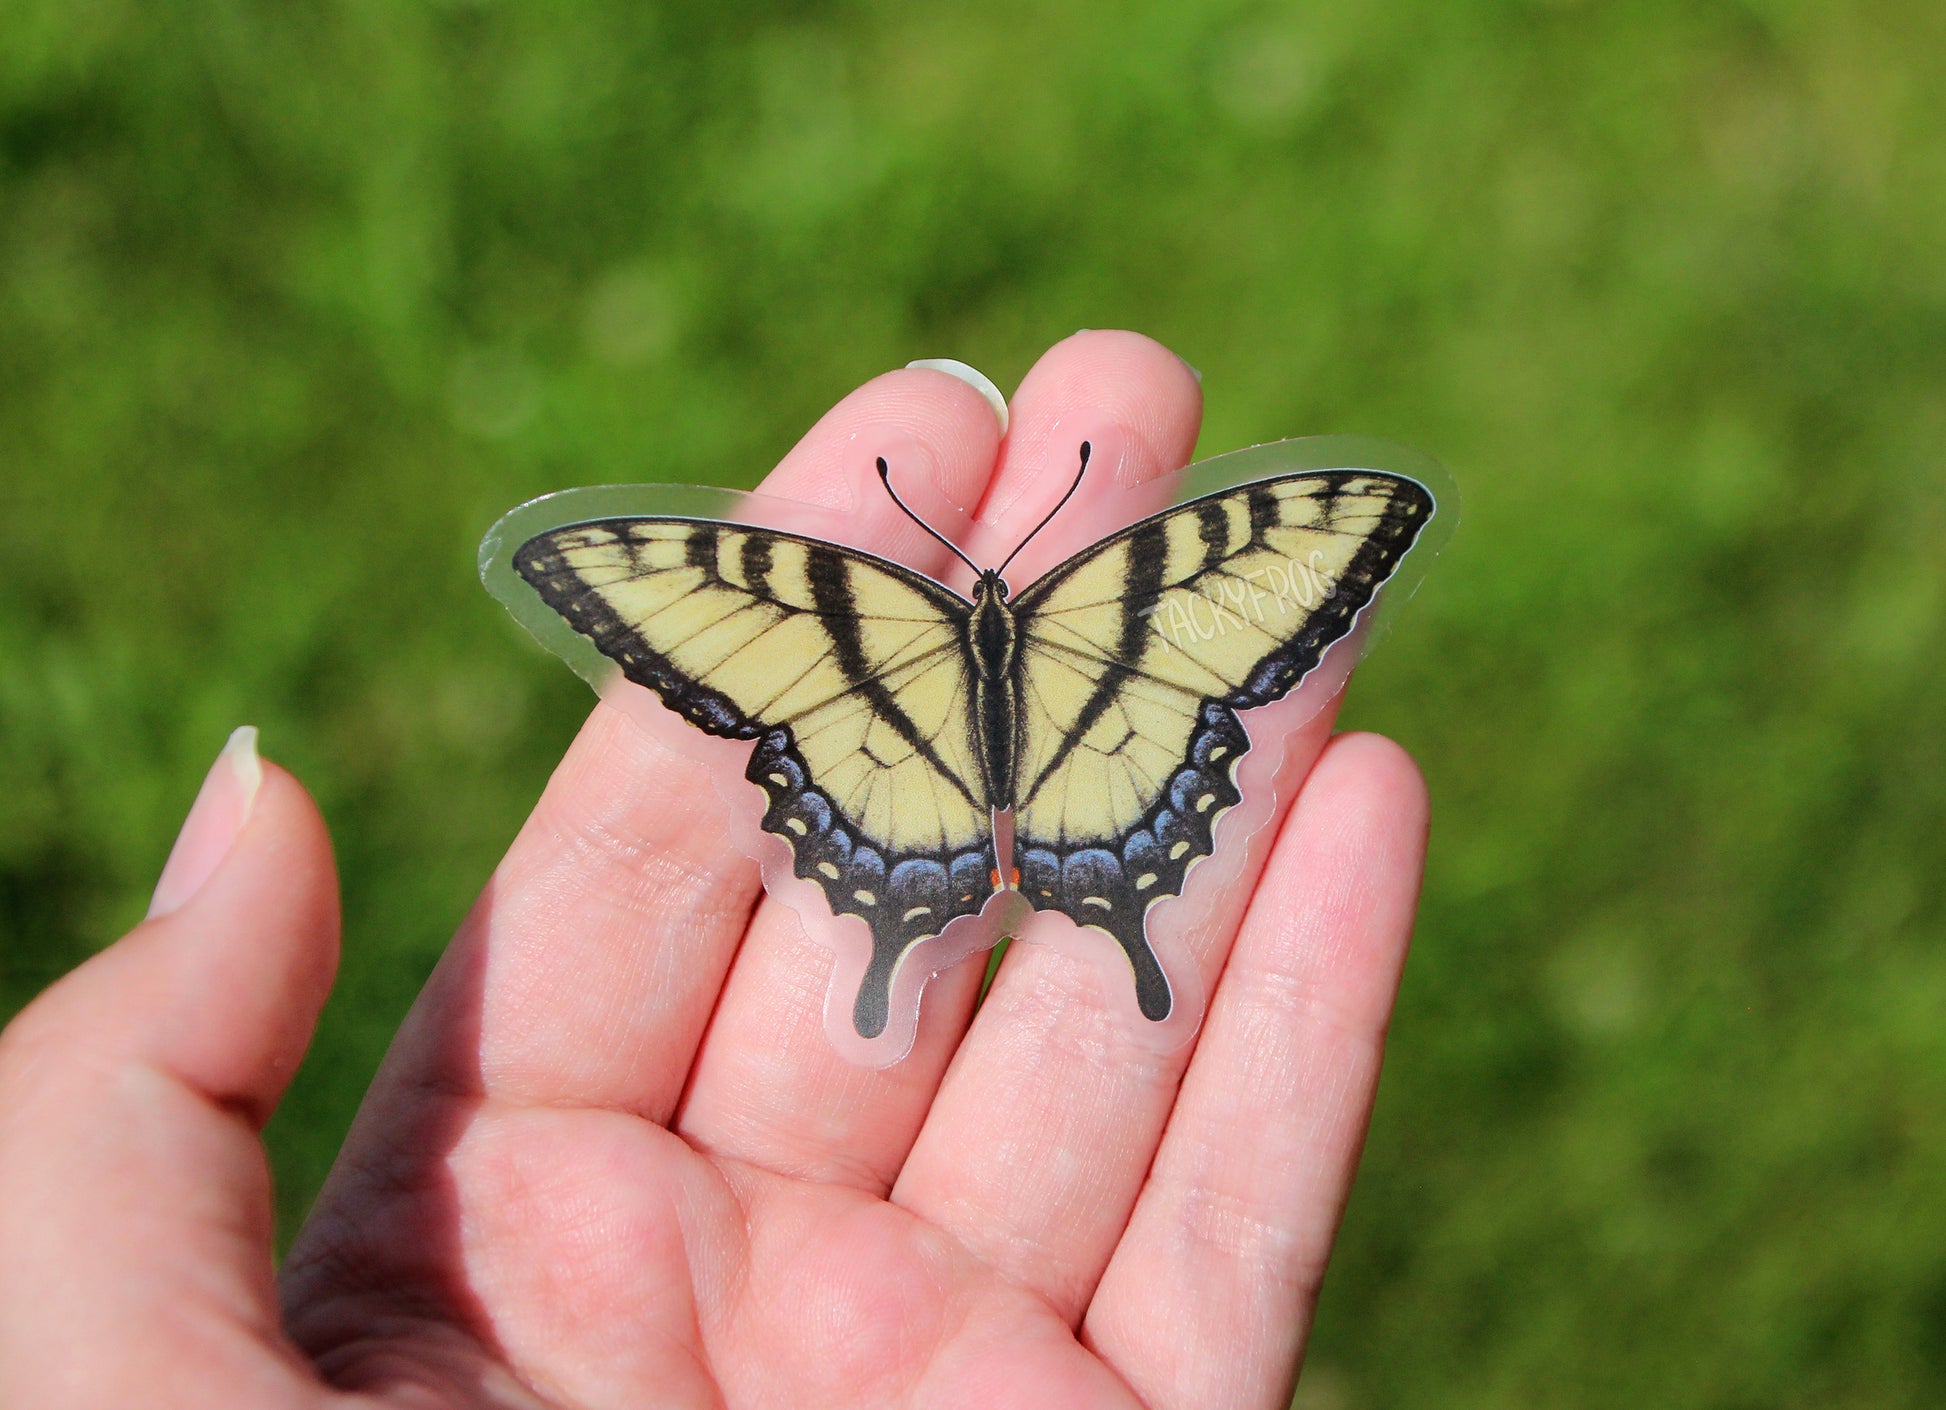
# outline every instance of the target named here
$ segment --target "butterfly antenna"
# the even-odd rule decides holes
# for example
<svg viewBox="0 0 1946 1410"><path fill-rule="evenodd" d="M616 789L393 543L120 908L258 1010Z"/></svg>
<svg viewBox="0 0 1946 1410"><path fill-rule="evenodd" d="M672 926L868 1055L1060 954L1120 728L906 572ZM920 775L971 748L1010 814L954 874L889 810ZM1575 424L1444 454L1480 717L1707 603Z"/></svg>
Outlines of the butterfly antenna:
<svg viewBox="0 0 1946 1410"><path fill-rule="evenodd" d="M976 574L980 574L982 570L963 553L959 547L928 524L909 507L904 502L890 484L888 463L884 457L878 457L876 463L879 476L893 502L924 531L943 545Z"/></svg>
<svg viewBox="0 0 1946 1410"><path fill-rule="evenodd" d="M1087 470L1091 453L1091 444L1084 440L1080 446L1080 468L1073 482L1061 499L1047 515L1014 549L996 571L1003 575L1007 567L1035 536L1051 522L1077 491Z"/></svg>

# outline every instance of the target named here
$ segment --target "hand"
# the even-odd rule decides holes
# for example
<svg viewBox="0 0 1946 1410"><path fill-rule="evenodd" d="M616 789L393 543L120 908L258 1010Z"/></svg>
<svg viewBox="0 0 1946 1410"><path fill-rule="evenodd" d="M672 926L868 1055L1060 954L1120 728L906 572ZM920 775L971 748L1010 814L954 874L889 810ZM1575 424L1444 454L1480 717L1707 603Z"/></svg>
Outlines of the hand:
<svg viewBox="0 0 1946 1410"><path fill-rule="evenodd" d="M338 929L335 877L322 821L299 784L239 742L218 761L158 889L157 915L47 991L0 1041L0 1403L47 1410L102 1406L1277 1406L1285 1403L1365 1128L1418 887L1427 814L1420 778L1396 745L1310 723L1293 749L1304 783L1260 874L1199 964L1212 1002L1197 1044L1164 1058L1130 1045L1089 969L1037 946L1014 946L976 1016L982 955L931 982L912 1056L882 1073L846 1066L821 1028L827 954L808 943L728 840L719 802L679 723L665 737L598 706L405 1022L276 1285L267 1169L257 1135L300 1057L331 979ZM1053 348L1021 387L1007 445L977 392L933 370L882 376L845 400L784 460L767 487L811 499L844 476L851 432L893 423L929 449L940 485L999 521L1047 459L1051 423L1080 407L1113 415L1128 435L1130 471L1152 476L1188 459L1201 410L1196 382L1171 353L1131 334L1083 333ZM866 533L893 533L897 510L865 502Z"/></svg>

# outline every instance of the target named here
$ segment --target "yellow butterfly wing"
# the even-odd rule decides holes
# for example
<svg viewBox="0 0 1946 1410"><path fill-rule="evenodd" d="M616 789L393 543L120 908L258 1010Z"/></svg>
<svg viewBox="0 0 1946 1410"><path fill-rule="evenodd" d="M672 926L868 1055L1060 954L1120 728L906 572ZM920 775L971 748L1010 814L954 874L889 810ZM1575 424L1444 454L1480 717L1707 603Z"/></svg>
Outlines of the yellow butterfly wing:
<svg viewBox="0 0 1946 1410"><path fill-rule="evenodd" d="M1172 1010L1170 990L1145 936L1145 916L1154 901L1180 893L1190 866L1212 852L1214 823L1240 800L1234 773L1250 742L1236 714L1287 695L1353 623L1408 551L1434 507L1430 493L1414 480L1370 471L1321 471L1270 479L1206 496L1142 521L1070 559L1020 593L1015 604L1021 640L1019 754L1014 791L1014 862L1027 900L1113 935L1132 962L1141 1012L1158 1021Z"/></svg>
<svg viewBox="0 0 1946 1410"><path fill-rule="evenodd" d="M710 734L758 741L745 774L769 795L763 827L791 844L796 875L818 882L835 913L861 916L872 928L873 952L853 1020L867 1038L884 1031L891 978L905 952L958 916L978 911L992 891L991 823L972 725L970 671L963 644L968 603L925 577L885 560L813 539L707 520L640 517L601 520L555 529L527 540L515 553L514 568L556 612L664 703Z"/></svg>

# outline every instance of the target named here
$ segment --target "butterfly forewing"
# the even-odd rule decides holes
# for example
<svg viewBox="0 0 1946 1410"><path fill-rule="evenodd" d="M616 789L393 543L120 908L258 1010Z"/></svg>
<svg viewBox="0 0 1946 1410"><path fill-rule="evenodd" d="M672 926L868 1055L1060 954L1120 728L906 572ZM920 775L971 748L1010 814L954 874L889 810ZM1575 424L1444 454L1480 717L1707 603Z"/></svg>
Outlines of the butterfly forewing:
<svg viewBox="0 0 1946 1410"><path fill-rule="evenodd" d="M1285 696L1341 637L1404 556L1432 509L1431 496L1413 480L1362 471L1327 471L1263 481L1205 497L1144 521L1078 554L1018 595L1022 756L1015 782L1015 862L1027 900L1113 934L1131 959L1141 1010L1156 1020L1168 1015L1172 998L1146 938L1145 916L1153 901L1180 893L1189 867L1212 851L1215 821L1240 800L1234 771L1250 743L1235 713Z"/></svg>
<svg viewBox="0 0 1946 1410"><path fill-rule="evenodd" d="M957 916L977 912L991 893L991 812L978 790L979 768L971 720L971 682L963 642L967 604L939 585L893 563L819 541L710 521L629 517L569 526L532 537L515 554L515 568L549 604L642 686L709 733L758 741L746 773L770 799L762 826L791 843L796 874L819 883L835 913L861 916L872 929L873 955L853 1015L860 1032L873 1037L886 1025L889 984L903 954Z"/></svg>

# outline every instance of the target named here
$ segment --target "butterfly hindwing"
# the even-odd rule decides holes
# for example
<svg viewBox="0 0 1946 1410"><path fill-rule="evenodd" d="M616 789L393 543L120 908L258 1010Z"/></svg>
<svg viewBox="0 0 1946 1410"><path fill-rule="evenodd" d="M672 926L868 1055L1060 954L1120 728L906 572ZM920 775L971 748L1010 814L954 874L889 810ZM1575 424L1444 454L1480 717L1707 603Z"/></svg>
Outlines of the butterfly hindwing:
<svg viewBox="0 0 1946 1410"><path fill-rule="evenodd" d="M1014 800L1015 865L1027 900L1112 934L1129 957L1143 1014L1160 1020L1173 1006L1168 985L1146 939L1144 920L1153 901L1180 893L1190 866L1212 852L1215 821L1240 800L1234 773L1250 743L1235 713L1287 695L1352 624L1408 550L1434 507L1426 489L1409 479L1365 471L1325 471L1286 476L1209 495L1140 522L1069 559L1020 594L1015 604L1021 640L1020 697L1022 747Z"/></svg>
<svg viewBox="0 0 1946 1410"><path fill-rule="evenodd" d="M537 535L516 550L514 568L554 610L672 709L711 734L757 741L746 772L768 795L763 827L791 844L796 874L820 885L834 913L860 915L872 929L873 954L853 1012L858 1031L870 1038L886 1027L891 978L905 952L958 916L978 911L991 893L991 812L984 799L970 713L971 685L962 639L968 605L940 585L895 564L818 540L713 521L642 517L580 523Z"/></svg>

